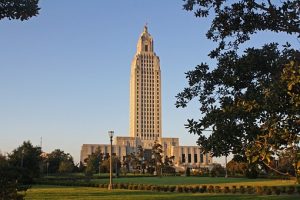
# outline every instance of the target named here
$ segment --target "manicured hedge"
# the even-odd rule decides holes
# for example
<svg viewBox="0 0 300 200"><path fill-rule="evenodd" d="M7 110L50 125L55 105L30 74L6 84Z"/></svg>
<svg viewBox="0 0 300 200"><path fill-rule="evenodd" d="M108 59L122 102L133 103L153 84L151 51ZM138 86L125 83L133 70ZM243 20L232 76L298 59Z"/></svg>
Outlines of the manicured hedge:
<svg viewBox="0 0 300 200"><path fill-rule="evenodd" d="M204 185L176 185L178 186L170 185L157 185L143 184L121 183L116 183L112 185L114 189L142 190L161 192L196 193L223 193L228 194L232 193L233 194L237 193L242 194L274 195L287 194L291 195L300 194L300 185L296 186L255 186L257 187L249 186L241 186L238 188L235 186L223 186L225 187L218 186L208 185L210 186ZM100 184L88 182L78 181L46 180L36 182L36 184L47 185L72 186L95 187L108 188L108 184Z"/></svg>

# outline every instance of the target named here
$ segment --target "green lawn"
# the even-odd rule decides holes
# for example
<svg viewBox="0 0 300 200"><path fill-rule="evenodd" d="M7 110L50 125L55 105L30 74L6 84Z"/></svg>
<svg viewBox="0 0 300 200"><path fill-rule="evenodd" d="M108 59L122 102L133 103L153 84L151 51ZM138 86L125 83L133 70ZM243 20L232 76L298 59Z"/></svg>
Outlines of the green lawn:
<svg viewBox="0 0 300 200"><path fill-rule="evenodd" d="M161 177L163 178L155 177L146 177L118 178L114 178L113 181L115 183L127 183L142 184L165 185L192 185L197 184L204 185L202 184L211 185L230 186L234 185L239 186L239 185L250 186L274 186L289 185L293 185L295 181L287 180L282 180L262 179L258 179L236 178L230 178L218 177L214 178L210 177L190 177L171 176L167 177ZM92 182L99 183L108 183L109 179L93 179Z"/></svg>
<svg viewBox="0 0 300 200"><path fill-rule="evenodd" d="M114 190L111 192L106 189L95 188L81 187L72 187L50 186L35 186L27 191L25 199L29 200L32 199L40 200L43 199L52 199L56 200L67 199L91 199L124 200L134 199L139 200L159 199L186 200L198 199L205 200L214 200L218 199L227 200L233 200L237 199L246 200L250 200L254 199L261 200L288 200L299 199L299 195L281 195L277 196L271 195L266 196L248 195L239 195L209 194L205 194L179 193L161 192L141 191L119 190Z"/></svg>

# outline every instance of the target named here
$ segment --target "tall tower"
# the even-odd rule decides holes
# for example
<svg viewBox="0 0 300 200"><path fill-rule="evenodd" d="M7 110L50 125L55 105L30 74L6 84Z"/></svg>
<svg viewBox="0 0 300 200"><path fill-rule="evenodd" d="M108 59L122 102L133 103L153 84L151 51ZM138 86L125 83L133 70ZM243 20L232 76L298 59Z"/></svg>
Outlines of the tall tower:
<svg viewBox="0 0 300 200"><path fill-rule="evenodd" d="M144 25L144 29L137 43L137 50L131 65L130 84L130 136L140 138L143 143L144 148L150 148L155 140L161 138L162 129L161 116L161 80L160 61L158 56L154 53L153 38L148 32L148 27Z"/></svg>

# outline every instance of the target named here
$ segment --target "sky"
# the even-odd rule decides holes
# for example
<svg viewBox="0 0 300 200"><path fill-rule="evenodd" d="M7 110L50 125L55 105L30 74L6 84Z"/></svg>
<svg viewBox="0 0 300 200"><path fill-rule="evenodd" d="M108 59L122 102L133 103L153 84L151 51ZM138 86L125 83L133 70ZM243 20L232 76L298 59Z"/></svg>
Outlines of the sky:
<svg viewBox="0 0 300 200"><path fill-rule="evenodd" d="M217 45L204 36L210 25L208 19L196 19L193 13L182 10L183 0L143 0L139 1L133 0L100 1L96 0L83 1L65 0L44 0L39 3L41 9L39 15L27 21L0 20L0 152L6 154L19 146L25 141L30 140L33 145L40 146L42 136L42 151L49 152L59 149L71 154L78 163L80 156L80 149L82 144L109 144L108 130L114 130L116 136L129 136L129 82L131 61L136 51L136 44L146 22L149 32L154 37L154 50L160 59L162 77L162 137L179 137L181 145L196 145L197 136L189 134L184 126L188 118L200 118L197 100L193 102L185 109L175 107L176 95L188 84L184 73L192 69L202 62L206 62L213 67L215 62L206 55ZM267 42L278 42L283 43L287 41L299 46L299 42L296 38L283 34L275 34L266 32L253 36L250 41L240 48L261 45Z"/></svg>

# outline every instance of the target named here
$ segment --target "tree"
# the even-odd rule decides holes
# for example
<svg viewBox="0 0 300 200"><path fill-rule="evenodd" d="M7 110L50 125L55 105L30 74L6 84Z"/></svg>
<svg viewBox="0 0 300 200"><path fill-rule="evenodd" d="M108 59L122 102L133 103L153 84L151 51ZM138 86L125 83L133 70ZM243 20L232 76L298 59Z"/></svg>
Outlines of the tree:
<svg viewBox="0 0 300 200"><path fill-rule="evenodd" d="M231 161L227 163L226 168L229 174L233 176L240 175L245 175L246 173L247 167L247 163L245 162L238 162L234 160L231 160Z"/></svg>
<svg viewBox="0 0 300 200"><path fill-rule="evenodd" d="M88 157L85 161L87 163L86 170L85 169L86 174L90 174L90 175L98 172L98 174L100 169L99 165L103 165L104 157L103 152L102 154L100 148L97 148L95 152L94 152L90 155ZM106 173L106 170L105 171Z"/></svg>
<svg viewBox="0 0 300 200"><path fill-rule="evenodd" d="M26 20L27 20L30 18L39 14L38 12L40 9L38 6L38 4L39 0L2 0L0 3L0 20L4 18L8 18L9 20L14 19L20 19L21 21Z"/></svg>
<svg viewBox="0 0 300 200"><path fill-rule="evenodd" d="M71 173L73 171L74 167L74 163L72 161L68 160L64 160L60 162L58 172L63 174L66 173Z"/></svg>
<svg viewBox="0 0 300 200"><path fill-rule="evenodd" d="M138 145L137 150L136 158L137 158L138 167L144 175L146 166L145 163L144 150L142 146L140 145Z"/></svg>
<svg viewBox="0 0 300 200"><path fill-rule="evenodd" d="M25 195L25 193L24 192L31 186L29 185L32 181L32 177L29 177L28 170L24 169L19 166L12 166L8 159L0 153L0 199L23 199Z"/></svg>
<svg viewBox="0 0 300 200"><path fill-rule="evenodd" d="M219 164L214 163L212 168L210 172L210 175L213 177L224 177L225 173L225 168L223 167Z"/></svg>
<svg viewBox="0 0 300 200"><path fill-rule="evenodd" d="M166 173L175 174L175 173L174 162L173 164L175 157L173 156L165 156L163 164L163 172Z"/></svg>
<svg viewBox="0 0 300 200"><path fill-rule="evenodd" d="M39 177L40 175L40 166L42 159L40 155L41 155L41 148L39 147L34 147L31 143L30 141L26 141L20 146L12 151L12 153L8 155L8 160L10 164L10 166L19 167L27 171L27 175L32 178Z"/></svg>
<svg viewBox="0 0 300 200"><path fill-rule="evenodd" d="M226 155L230 152L247 156L250 163L262 162L268 166L274 156L284 149L295 148L295 158L299 148L300 114L299 103L299 81L297 77L300 68L299 66L300 52L287 44L280 48L275 43L267 44L260 48L247 48L242 55L237 54L237 50L240 44L250 39L251 35L259 31L285 32L300 37L300 5L300 1L283 1L273 5L271 1L244 0L235 2L223 0L187 0L184 6L186 10L194 10L197 17L206 17L210 14L214 16L211 26L207 33L207 38L219 43L218 47L210 52L210 56L217 59L217 66L210 69L207 64L202 63L193 70L186 73L190 85L177 95L176 107L184 107L194 98L198 98L201 105L200 110L204 116L197 121L190 119L186 125L190 133L199 135L198 143L206 152L210 151L215 156ZM203 132L212 128L212 133L208 136ZM256 169L252 165L251 169Z"/></svg>
<svg viewBox="0 0 300 200"><path fill-rule="evenodd" d="M186 2L183 7L186 11L194 11L195 17L207 17L212 14L214 18L213 18L210 29L206 33L207 38L215 42L219 42L218 48L210 52L210 56L213 58L219 55L220 51L230 48L237 49L240 44L250 39L251 35L259 31L264 31L283 32L289 34L294 34L300 39L300 4L299 0L292 1L288 0L282 0L281 3L274 3L270 0L265 1L251 0L232 1L224 0L183 0Z"/></svg>
<svg viewBox="0 0 300 200"><path fill-rule="evenodd" d="M73 158L69 153L65 153L65 152L59 149L55 149L55 150L51 152L51 153L47 155L47 157L44 162L47 163L48 163L48 172L51 173L58 173L59 171L60 163L65 161L68 162L72 163L72 164L74 168L74 163Z"/></svg>
<svg viewBox="0 0 300 200"><path fill-rule="evenodd" d="M162 149L162 145L158 143L157 139L154 143L154 145L152 147L152 157L151 162L155 167L157 175L157 176L160 175L161 177L161 169L163 164L162 159L162 155L163 151Z"/></svg>

